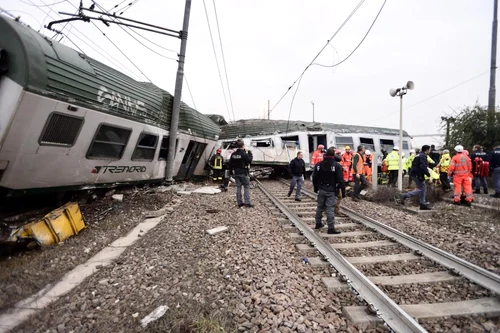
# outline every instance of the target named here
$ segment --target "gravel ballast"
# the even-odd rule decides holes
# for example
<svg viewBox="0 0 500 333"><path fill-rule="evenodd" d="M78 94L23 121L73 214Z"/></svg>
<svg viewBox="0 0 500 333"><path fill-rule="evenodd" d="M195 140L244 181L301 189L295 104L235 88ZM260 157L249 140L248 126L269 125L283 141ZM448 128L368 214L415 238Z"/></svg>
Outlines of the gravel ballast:
<svg viewBox="0 0 500 333"><path fill-rule="evenodd" d="M348 291L329 293L320 279L331 273L329 268L313 268L303 262L287 233L263 204L264 200L257 190L252 190L252 200L256 208L235 208L234 189L214 196L193 195L185 197L173 213L130 248L112 265L101 269L82 284L19 327L15 332L126 332L140 330L139 321L158 306L165 305L169 308L164 316L148 326L150 332L180 332L205 325L219 326L229 331L296 332L328 331L333 332L358 332L342 314L341 308L345 305L362 305L356 295ZM226 225L228 230L214 236L208 235L205 230Z"/></svg>

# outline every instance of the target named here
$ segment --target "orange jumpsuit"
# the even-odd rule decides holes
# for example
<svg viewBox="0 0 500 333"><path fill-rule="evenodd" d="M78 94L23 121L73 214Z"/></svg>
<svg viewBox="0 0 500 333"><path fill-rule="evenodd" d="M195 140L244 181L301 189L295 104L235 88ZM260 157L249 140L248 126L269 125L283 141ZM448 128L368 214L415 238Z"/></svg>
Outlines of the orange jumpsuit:
<svg viewBox="0 0 500 333"><path fill-rule="evenodd" d="M351 174L352 161L353 155L350 151L346 151L342 156L342 160L340 164L342 165L343 169L343 174L344 180L345 182L349 182Z"/></svg>
<svg viewBox="0 0 500 333"><path fill-rule="evenodd" d="M322 162L323 160L323 154L322 150L318 149L319 150L315 150L312 156L310 166L311 164L311 168L312 167L318 163Z"/></svg>
<svg viewBox="0 0 500 333"><path fill-rule="evenodd" d="M372 159L371 155L365 155L365 160L364 169L364 174L366 178L366 179L370 184L372 181L372 167L370 164L370 163Z"/></svg>
<svg viewBox="0 0 500 333"><path fill-rule="evenodd" d="M472 171L472 164L470 158L466 154L462 153L457 153L451 160L450 165L448 171L448 176L451 176L453 173L454 193L454 202L460 202L460 198L462 193L462 187L466 197L465 199L468 203L473 201L473 196L471 183Z"/></svg>

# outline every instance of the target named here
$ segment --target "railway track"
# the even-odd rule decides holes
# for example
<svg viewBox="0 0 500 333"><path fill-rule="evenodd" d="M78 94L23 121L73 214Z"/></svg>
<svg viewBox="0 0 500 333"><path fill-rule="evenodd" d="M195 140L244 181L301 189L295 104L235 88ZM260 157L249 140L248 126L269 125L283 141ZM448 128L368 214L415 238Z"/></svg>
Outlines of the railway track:
<svg viewBox="0 0 500 333"><path fill-rule="evenodd" d="M304 260L314 267L331 266L332 277L323 277L323 283L332 291L348 288L354 289L368 306L350 306L343 309L344 314L355 324L361 327L384 323L397 332L427 332L421 324L422 320L460 316L482 315L495 317L500 315L500 277L490 272L448 253L349 209L341 208L342 217L336 217L336 228L342 232L338 235L328 235L325 230L313 230L316 205L316 194L303 189L302 202L297 202L291 197L287 197L288 181L257 181L257 185L270 201L270 208L284 226L290 229L290 235L296 244L297 251L307 256Z"/></svg>

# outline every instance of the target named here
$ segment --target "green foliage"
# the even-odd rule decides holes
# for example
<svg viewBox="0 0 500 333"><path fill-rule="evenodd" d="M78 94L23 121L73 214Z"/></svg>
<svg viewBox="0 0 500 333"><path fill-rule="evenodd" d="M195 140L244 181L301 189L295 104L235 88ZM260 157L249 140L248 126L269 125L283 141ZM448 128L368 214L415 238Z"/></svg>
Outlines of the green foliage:
<svg viewBox="0 0 500 333"><path fill-rule="evenodd" d="M463 145L465 149L472 150L473 145L478 144L482 145L486 151L490 150L495 146L500 144L500 113L496 111L495 115L490 119L494 119L493 123L488 126L488 113L487 108L479 105L476 105L472 107L465 107L455 117L455 121L450 123L450 131L448 149L452 149L459 144ZM446 121L443 120L441 124L442 131L446 134Z"/></svg>

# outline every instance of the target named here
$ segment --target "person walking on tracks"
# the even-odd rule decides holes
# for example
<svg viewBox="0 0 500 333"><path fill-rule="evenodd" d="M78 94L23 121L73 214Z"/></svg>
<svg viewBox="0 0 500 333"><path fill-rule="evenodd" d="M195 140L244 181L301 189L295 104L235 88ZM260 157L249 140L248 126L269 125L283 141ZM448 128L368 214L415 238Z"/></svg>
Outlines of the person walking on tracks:
<svg viewBox="0 0 500 333"><path fill-rule="evenodd" d="M301 201L300 196L301 198L301 190L304 182L306 171L305 167L305 163L303 159L303 153L299 151L297 154L297 157L292 160L289 165L289 172L292 177L288 194L288 197L290 197L294 190L295 186L297 187L295 197L295 201Z"/></svg>
<svg viewBox="0 0 500 333"><path fill-rule="evenodd" d="M430 145L423 145L421 151L414 159L411 168L410 175L413 179L417 185L417 189L407 193L399 195L399 203L404 205L405 200L409 198L414 196L419 195L420 199L420 210L428 210L432 209L426 204L426 189L425 176L430 177L428 166L428 162L427 158L430 150Z"/></svg>
<svg viewBox="0 0 500 333"><path fill-rule="evenodd" d="M321 222L323 210L326 210L328 230L327 234L338 234L341 232L335 229L334 218L334 209L337 199L337 193L339 185L343 183L343 170L340 164L335 159L335 149L332 147L327 150L325 158L322 162L316 165L313 172L313 178L314 192L318 193L316 214L315 219L316 225L315 229L320 229L325 225Z"/></svg>
<svg viewBox="0 0 500 333"><path fill-rule="evenodd" d="M250 202L250 191L249 166L252 162L253 156L251 151L245 151L244 142L240 140L237 145L238 149L231 155L229 163L230 173L233 175L236 182L236 195L238 207L242 207L245 206L250 208L254 206ZM243 195L244 202L243 202L241 193L241 189L242 185L244 188L244 197Z"/></svg>
<svg viewBox="0 0 500 333"><path fill-rule="evenodd" d="M359 198L360 193L363 188L367 183L364 173L365 160L364 153L365 155L365 150L364 146L360 145L357 148L357 152L354 156L352 162L352 172L354 180L355 185L354 186L354 192L352 197L353 201L359 201L360 197Z"/></svg>

